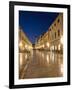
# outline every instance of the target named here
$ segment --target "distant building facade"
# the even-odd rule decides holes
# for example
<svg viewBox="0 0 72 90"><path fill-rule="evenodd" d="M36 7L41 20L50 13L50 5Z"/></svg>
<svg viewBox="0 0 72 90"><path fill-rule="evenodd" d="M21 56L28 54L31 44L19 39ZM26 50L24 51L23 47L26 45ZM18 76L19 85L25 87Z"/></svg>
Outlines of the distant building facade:
<svg viewBox="0 0 72 90"><path fill-rule="evenodd" d="M26 51L27 49L27 51L31 49L32 49L32 44L31 43L21 28L19 28L19 51Z"/></svg>
<svg viewBox="0 0 72 90"><path fill-rule="evenodd" d="M47 32L40 36L37 40L35 44L35 48L38 49L50 50L55 51L61 51L62 53L63 49L63 15L64 14L60 13L51 25L47 31Z"/></svg>

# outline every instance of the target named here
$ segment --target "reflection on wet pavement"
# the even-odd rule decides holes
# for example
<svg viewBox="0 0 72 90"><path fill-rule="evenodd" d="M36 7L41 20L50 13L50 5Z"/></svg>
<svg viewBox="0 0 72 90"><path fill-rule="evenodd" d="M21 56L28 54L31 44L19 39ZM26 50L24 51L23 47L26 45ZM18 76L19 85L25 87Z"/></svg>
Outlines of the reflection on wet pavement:
<svg viewBox="0 0 72 90"><path fill-rule="evenodd" d="M20 79L35 78L40 78L55 77L62 77L63 75L63 54L56 53L52 52L44 51L33 50L29 53L19 53L19 77Z"/></svg>

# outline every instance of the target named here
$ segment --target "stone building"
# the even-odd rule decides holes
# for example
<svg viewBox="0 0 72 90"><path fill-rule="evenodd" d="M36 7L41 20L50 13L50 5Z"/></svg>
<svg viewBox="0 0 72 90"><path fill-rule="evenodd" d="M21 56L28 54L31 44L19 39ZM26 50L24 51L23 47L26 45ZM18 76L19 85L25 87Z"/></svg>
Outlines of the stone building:
<svg viewBox="0 0 72 90"><path fill-rule="evenodd" d="M32 44L31 43L21 28L19 28L19 49L20 53L22 51L30 51L31 48L32 50Z"/></svg>
<svg viewBox="0 0 72 90"><path fill-rule="evenodd" d="M43 49L41 50L47 50L58 51L62 52L63 50L63 15L61 12L50 26L47 31L48 32L46 32L37 39L35 46L36 49L41 49L39 50Z"/></svg>

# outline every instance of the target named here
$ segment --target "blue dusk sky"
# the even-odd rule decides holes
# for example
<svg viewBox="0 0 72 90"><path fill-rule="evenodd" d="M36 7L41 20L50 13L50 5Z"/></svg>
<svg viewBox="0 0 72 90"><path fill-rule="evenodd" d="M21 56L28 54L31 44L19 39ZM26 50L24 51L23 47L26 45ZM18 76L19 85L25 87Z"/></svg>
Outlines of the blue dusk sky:
<svg viewBox="0 0 72 90"><path fill-rule="evenodd" d="M45 33L53 22L55 20L59 13L54 13L56 12L52 13L54 12L41 12L27 11L19 11L19 25L23 30L26 35L31 42L32 43L34 44L36 40L36 38L38 38L41 34Z"/></svg>

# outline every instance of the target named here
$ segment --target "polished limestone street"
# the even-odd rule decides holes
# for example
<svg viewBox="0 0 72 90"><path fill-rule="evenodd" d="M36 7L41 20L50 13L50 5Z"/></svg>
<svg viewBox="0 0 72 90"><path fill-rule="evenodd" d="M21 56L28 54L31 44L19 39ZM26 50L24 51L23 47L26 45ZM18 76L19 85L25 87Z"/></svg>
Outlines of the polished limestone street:
<svg viewBox="0 0 72 90"><path fill-rule="evenodd" d="M56 77L62 77L63 75L63 55L61 54L50 51L51 52L39 50L31 50L31 52L19 53L20 62L19 65L20 63L19 68L19 73L20 71L19 75L19 79L23 79L34 78L41 78Z"/></svg>

